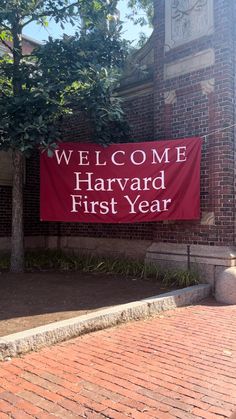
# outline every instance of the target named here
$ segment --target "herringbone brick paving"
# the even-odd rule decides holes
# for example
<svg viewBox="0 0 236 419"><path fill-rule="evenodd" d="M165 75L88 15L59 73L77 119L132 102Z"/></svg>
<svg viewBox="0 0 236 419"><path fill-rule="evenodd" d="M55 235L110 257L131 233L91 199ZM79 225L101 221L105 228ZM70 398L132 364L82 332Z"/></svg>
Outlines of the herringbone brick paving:
<svg viewBox="0 0 236 419"><path fill-rule="evenodd" d="M136 419L166 419L179 418L183 419L198 418L212 419L228 418L236 407L236 306L219 306L212 301L208 301L203 304L165 313L155 318L129 324L77 338L68 342L0 364L0 418L14 418L18 419L37 418L44 419L52 417L65 418L85 418L94 419L101 418L124 419L128 417Z"/></svg>

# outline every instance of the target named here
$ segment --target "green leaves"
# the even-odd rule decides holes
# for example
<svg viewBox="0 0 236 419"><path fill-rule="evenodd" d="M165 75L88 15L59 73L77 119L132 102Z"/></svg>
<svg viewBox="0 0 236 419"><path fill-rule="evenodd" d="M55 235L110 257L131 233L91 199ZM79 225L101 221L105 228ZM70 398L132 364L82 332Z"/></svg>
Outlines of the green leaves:
<svg viewBox="0 0 236 419"><path fill-rule="evenodd" d="M12 41L12 35L10 31L0 27L0 40L3 41Z"/></svg>
<svg viewBox="0 0 236 419"><path fill-rule="evenodd" d="M86 20L86 28L88 29L95 26L94 24L114 11L117 1L108 2L105 0L42 0L0 0L0 26L3 24L11 28L13 21L14 23L15 16L19 16L23 25L24 26L33 21L38 22L42 22L43 25L47 24L48 19L53 18L58 23L62 24L69 22L73 24L78 23L78 17L82 18Z"/></svg>
<svg viewBox="0 0 236 419"><path fill-rule="evenodd" d="M128 0L128 6L132 12L128 15L128 18L132 20L135 24L138 24L142 26L148 25L151 26L153 25L154 9L154 4L153 0Z"/></svg>
<svg viewBox="0 0 236 419"><path fill-rule="evenodd" d="M52 154L56 143L60 138L59 122L62 117L72 113L74 109L78 109L86 113L94 130L94 140L105 145L116 140L123 139L127 131L127 127L119 98L113 98L113 92L117 84L120 72L126 58L127 50L125 42L121 41L121 27L120 22L110 25L109 20L115 12L117 1L97 0L81 0L77 1L67 0L0 0L0 37L5 40L10 36L13 40L13 54L0 57L0 149L17 149L28 156L35 147L39 147L47 151L48 155ZM83 30L79 32L72 38L65 35L63 39L57 40L49 39L47 43L35 50L31 56L23 56L20 44L22 25L35 20L40 24L46 25L48 18L52 18L63 25L68 19L74 23L78 18L78 12L83 19ZM1 28L1 23L11 27L11 31ZM17 49L14 43L18 38Z"/></svg>

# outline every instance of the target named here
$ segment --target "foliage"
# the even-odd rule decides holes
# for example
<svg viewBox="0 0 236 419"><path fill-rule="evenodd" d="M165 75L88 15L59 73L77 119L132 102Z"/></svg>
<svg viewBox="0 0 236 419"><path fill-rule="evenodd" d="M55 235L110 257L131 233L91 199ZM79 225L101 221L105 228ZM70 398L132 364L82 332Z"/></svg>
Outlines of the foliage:
<svg viewBox="0 0 236 419"><path fill-rule="evenodd" d="M172 287L181 288L199 284L198 276L195 272L191 272L183 270L165 270L154 264L146 264L141 260L126 258L102 257L104 256L79 254L78 255L63 253L65 252L54 250L44 250L46 251L28 252L26 254L26 267L28 271L41 271L48 270L71 271L80 271L86 273L92 273L115 274L125 277L130 277L139 280L152 280L162 282L163 286L167 288ZM10 259L6 256L2 256L0 259L0 271L9 269Z"/></svg>
<svg viewBox="0 0 236 419"><path fill-rule="evenodd" d="M134 23L143 26L147 25L151 26L153 25L154 9L154 1L152 0L128 0L128 6L132 11L128 16Z"/></svg>
<svg viewBox="0 0 236 419"><path fill-rule="evenodd" d="M193 285L197 285L199 282L199 278L197 272L193 271L177 270L169 270L164 272L163 280L163 284L168 287L169 286L178 287L182 288L183 287L188 287Z"/></svg>
<svg viewBox="0 0 236 419"><path fill-rule="evenodd" d="M116 1L96 0L89 2L83 0L72 2L68 0L21 1L9 0L5 1L0 0L0 35L5 43L8 37L20 40L22 28L34 20L46 26L48 18L52 17L62 25L68 21L79 26L78 12L83 19L83 27L78 29L75 36L56 40L50 38L48 42L40 47L31 56L23 56L21 45L14 44L11 56L7 55L0 59L0 112L1 116L0 129L0 149L16 149L28 155L35 146L40 146L45 149L55 148L55 140L60 139L60 130L55 128L56 121L64 115L72 113L74 109L81 109L86 112L94 128L94 140L101 143L106 144L118 140L126 135L127 126L125 122L120 100L111 97L126 56L126 44L121 39L121 24L112 21L112 15L115 9Z"/></svg>
<svg viewBox="0 0 236 419"><path fill-rule="evenodd" d="M89 28L93 27L95 22L102 17L106 17L110 14L112 16L116 7L116 1L96 0L90 0L89 2L86 0L11 0L1 0L0 5L0 24L5 27L13 24L17 21L16 17L20 18L21 26L24 27L33 21L45 25L47 25L49 19L53 18L56 22L62 25L69 22L73 25L77 22L80 22L81 15L83 17L85 26Z"/></svg>
<svg viewBox="0 0 236 419"><path fill-rule="evenodd" d="M112 95L120 71L126 55L126 45L121 39L121 26L117 18L116 7L118 0L0 0L0 41L10 53L0 58L0 150L12 150L13 168L12 215L12 239L11 272L20 272L24 271L23 208L23 156L28 157L34 148L46 150L51 156L61 136L58 122L65 115L81 110L87 114L94 131L94 140L105 145L123 138L127 130L120 100ZM33 22L46 26L51 18L63 28L68 21L77 28L74 37L65 37L60 40L49 39L48 43L40 47L30 55L24 55L22 44L22 36L25 26Z"/></svg>

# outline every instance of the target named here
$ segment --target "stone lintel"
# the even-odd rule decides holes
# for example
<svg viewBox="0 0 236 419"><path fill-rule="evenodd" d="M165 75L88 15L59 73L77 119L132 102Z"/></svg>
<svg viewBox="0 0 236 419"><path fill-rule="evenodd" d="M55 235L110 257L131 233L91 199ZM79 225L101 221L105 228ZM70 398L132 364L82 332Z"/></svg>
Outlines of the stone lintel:
<svg viewBox="0 0 236 419"><path fill-rule="evenodd" d="M151 81L149 82L143 83L139 85L135 86L129 86L121 87L117 92L119 93L117 94L121 96L125 99L131 99L136 97L140 97L153 93L153 82Z"/></svg>
<svg viewBox="0 0 236 419"><path fill-rule="evenodd" d="M169 79L177 77L196 71L201 70L214 65L215 63L215 54L214 49L210 48L197 53L196 53L172 62L164 64L164 78Z"/></svg>

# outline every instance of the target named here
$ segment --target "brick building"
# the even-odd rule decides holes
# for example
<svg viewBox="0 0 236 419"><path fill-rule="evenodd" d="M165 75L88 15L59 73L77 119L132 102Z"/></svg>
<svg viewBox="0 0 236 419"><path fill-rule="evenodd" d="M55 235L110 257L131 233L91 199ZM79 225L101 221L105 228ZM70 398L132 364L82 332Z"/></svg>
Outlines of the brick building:
<svg viewBox="0 0 236 419"><path fill-rule="evenodd" d="M26 54L30 54L40 43L39 41L35 40L32 38L25 35L23 35L22 40L23 53ZM9 49L0 41L0 55L4 54L5 53L9 53ZM12 45L10 44L12 43L8 42L9 45Z"/></svg>
<svg viewBox="0 0 236 419"><path fill-rule="evenodd" d="M124 98L127 115L132 129L131 136L138 140L155 140L196 136L203 136L203 149L201 167L201 221L162 222L127 225L107 225L56 223L39 223L39 178L38 155L27 162L25 186L25 222L26 244L31 247L61 247L65 249L128 255L154 260L161 264L186 267L187 259L187 246L190 245L191 262L196 265L206 280L213 281L222 270L229 266L235 266L236 261L235 242L235 127L235 80L236 38L234 25L236 16L236 3L232 0L195 0L189 1L155 0L156 9L153 35L143 49L136 53L127 65L127 69L121 82L120 92ZM8 173L5 180L1 180L0 191L1 196L0 213L0 249L5 249L10 247L11 180ZM81 116L70 118L64 128L64 140L82 140L91 139L89 127Z"/></svg>

